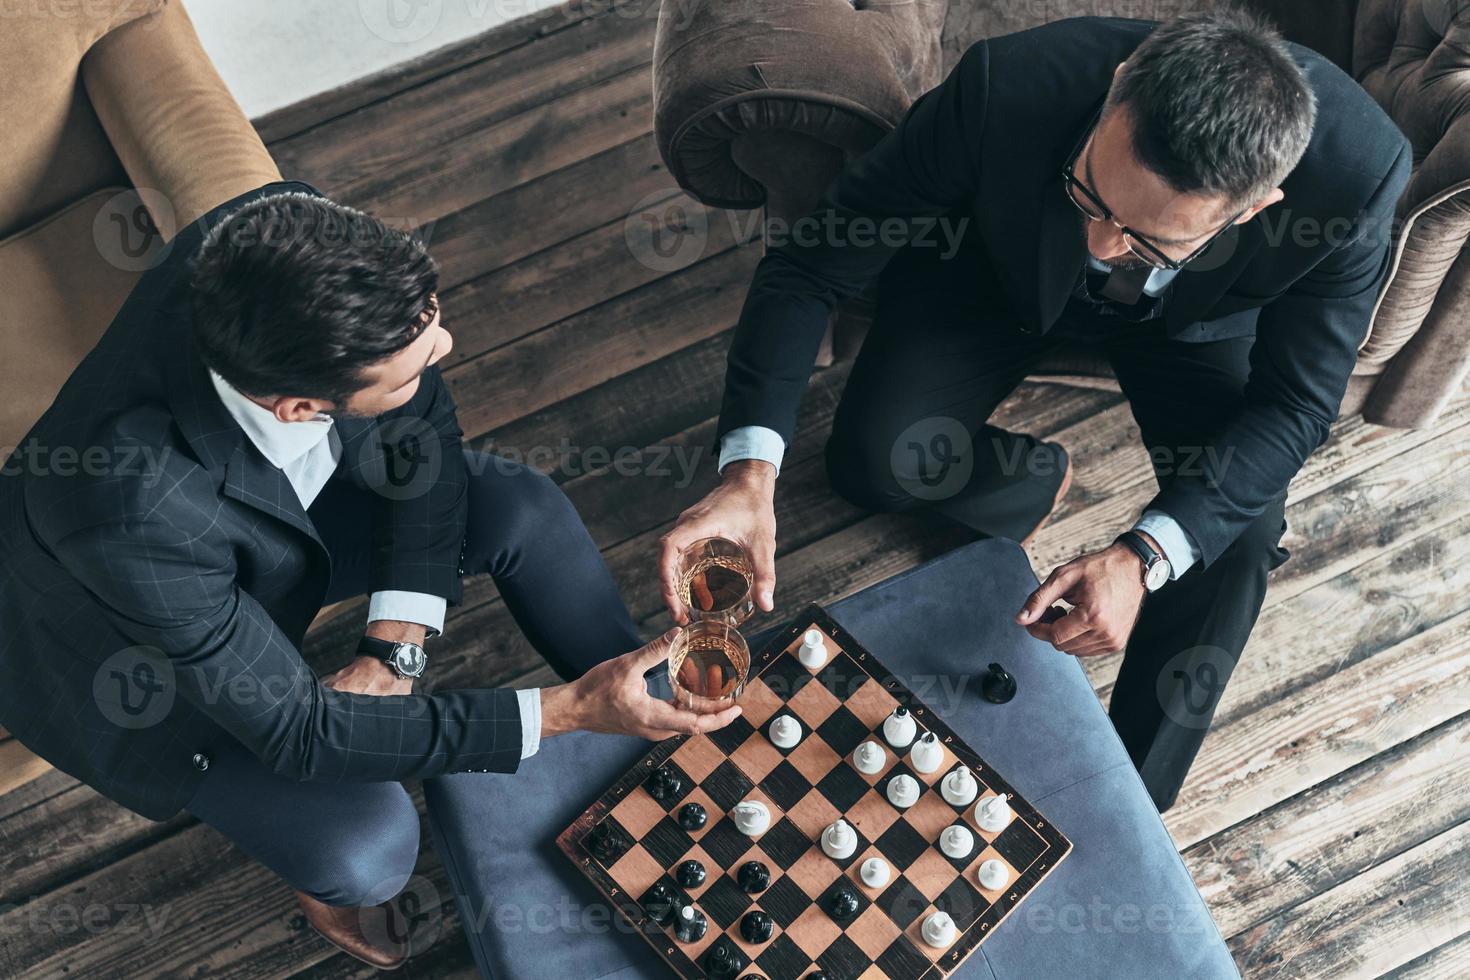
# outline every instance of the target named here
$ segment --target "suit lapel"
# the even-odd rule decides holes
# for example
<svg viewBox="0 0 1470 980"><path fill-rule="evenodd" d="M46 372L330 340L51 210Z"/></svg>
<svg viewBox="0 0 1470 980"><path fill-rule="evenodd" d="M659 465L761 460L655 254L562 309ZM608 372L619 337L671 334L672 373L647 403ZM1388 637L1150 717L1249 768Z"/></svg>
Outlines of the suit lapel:
<svg viewBox="0 0 1470 980"><path fill-rule="evenodd" d="M1164 317L1168 333L1173 335L1201 318L1239 277L1262 245L1263 239L1258 222L1254 219L1231 229L1203 255L1182 269L1173 284L1172 295L1165 308Z"/></svg>
<svg viewBox="0 0 1470 980"><path fill-rule="evenodd" d="M1044 334L1056 323L1081 274L1086 252L1086 242L1081 223L1084 218L1067 197L1063 179L1059 173L1041 184L1041 210L1036 264L1037 274L1037 303L1034 324L1037 332Z"/></svg>

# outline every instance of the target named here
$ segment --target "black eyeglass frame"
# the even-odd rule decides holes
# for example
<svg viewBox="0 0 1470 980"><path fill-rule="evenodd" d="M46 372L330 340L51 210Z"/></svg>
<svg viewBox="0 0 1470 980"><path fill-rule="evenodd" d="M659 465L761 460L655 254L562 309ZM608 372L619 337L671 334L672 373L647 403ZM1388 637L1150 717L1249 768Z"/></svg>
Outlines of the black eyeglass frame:
<svg viewBox="0 0 1470 980"><path fill-rule="evenodd" d="M1108 220L1117 227L1130 251L1154 268L1177 271L1203 254L1229 230L1246 209L1239 210L1218 230L1196 249L1183 259L1173 260L1144 236L1117 221L1112 212L1100 199L1075 173L1075 164L1100 120L1102 112L1100 108L1074 148L1062 170L1069 201L1090 221ZM1071 192L1072 187L1081 192L1101 213L1101 217L1091 213L1079 203ZM1141 253L1135 244L1147 250L1152 255Z"/></svg>

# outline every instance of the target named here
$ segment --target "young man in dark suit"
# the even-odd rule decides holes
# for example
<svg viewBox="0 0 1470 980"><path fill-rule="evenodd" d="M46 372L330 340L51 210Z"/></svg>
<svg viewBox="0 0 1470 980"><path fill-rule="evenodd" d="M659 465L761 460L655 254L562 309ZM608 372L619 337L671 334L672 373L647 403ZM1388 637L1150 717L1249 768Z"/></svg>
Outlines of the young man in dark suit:
<svg viewBox="0 0 1470 980"><path fill-rule="evenodd" d="M730 352L720 428L722 484L684 515L664 542L661 565L667 599L674 556L687 541L717 532L741 541L755 554L759 603L769 609L775 581L773 487L829 311L879 277L877 317L852 370L827 449L828 472L838 493L875 511L928 507L985 533L1027 540L1065 494L1072 470L1062 447L988 425L990 414L1046 352L1062 344L1091 344L1109 358L1153 460L1160 492L1110 546L1057 567L1017 614L1016 622L1060 650L1080 657L1126 650L1109 707L1112 720L1160 811L1172 805L1261 608L1268 573L1288 557L1280 546L1287 486L1334 422L1389 265L1392 217L1411 170L1410 144L1359 85L1326 60L1236 11L1187 16L1165 24L1108 18L1066 20L975 44L941 85L918 100L895 130L838 175L816 214L759 263ZM1053 621L1057 599L1073 608Z"/></svg>
<svg viewBox="0 0 1470 980"><path fill-rule="evenodd" d="M0 475L0 722L35 753L126 807L157 821L186 809L289 881L312 925L347 952L381 968L400 964L408 952L385 918L416 864L420 820L400 780L468 770L511 773L548 736L583 728L652 738L719 727L739 712L698 716L648 696L642 675L667 655L667 636L643 647L598 551L567 499L549 478L510 461L465 451L451 396L436 366L452 349L437 300L437 269L420 242L299 183L269 185L220 206L175 238L164 261L145 274L109 328ZM460 599L462 575L490 573L522 631L569 683L536 691L473 689L413 694L414 679L434 669L425 641L443 629L446 604ZM323 604L370 593L367 631L353 661L319 681L298 652L307 627Z"/></svg>

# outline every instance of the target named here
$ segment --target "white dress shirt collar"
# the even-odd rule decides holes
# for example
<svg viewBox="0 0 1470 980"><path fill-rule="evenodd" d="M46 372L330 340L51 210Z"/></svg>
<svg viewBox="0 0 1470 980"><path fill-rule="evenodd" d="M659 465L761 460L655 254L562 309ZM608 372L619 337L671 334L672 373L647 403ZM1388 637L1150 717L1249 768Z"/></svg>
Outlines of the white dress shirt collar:
<svg viewBox="0 0 1470 980"><path fill-rule="evenodd" d="M319 415L314 419L301 422L283 422L267 409L248 398L211 369L210 378L226 409L244 431L252 443L271 464L282 470L318 446L327 436L333 425L333 419L326 415Z"/></svg>

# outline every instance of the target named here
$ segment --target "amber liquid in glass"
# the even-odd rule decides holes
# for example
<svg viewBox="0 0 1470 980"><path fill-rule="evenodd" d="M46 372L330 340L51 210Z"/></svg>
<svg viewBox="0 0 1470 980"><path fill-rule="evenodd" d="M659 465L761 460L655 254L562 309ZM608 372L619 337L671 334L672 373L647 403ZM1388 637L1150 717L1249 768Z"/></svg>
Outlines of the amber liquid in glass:
<svg viewBox="0 0 1470 980"><path fill-rule="evenodd" d="M732 701L741 692L748 672L748 652L731 639L721 635L696 632L688 636L682 648L676 651L670 663L670 672L679 702L688 705L700 705L704 702Z"/></svg>
<svg viewBox="0 0 1470 980"><path fill-rule="evenodd" d="M711 555L700 558L685 571L680 584L681 598L687 607L702 615L721 616L741 613L741 606L749 606L753 573L750 564L744 556Z"/></svg>

